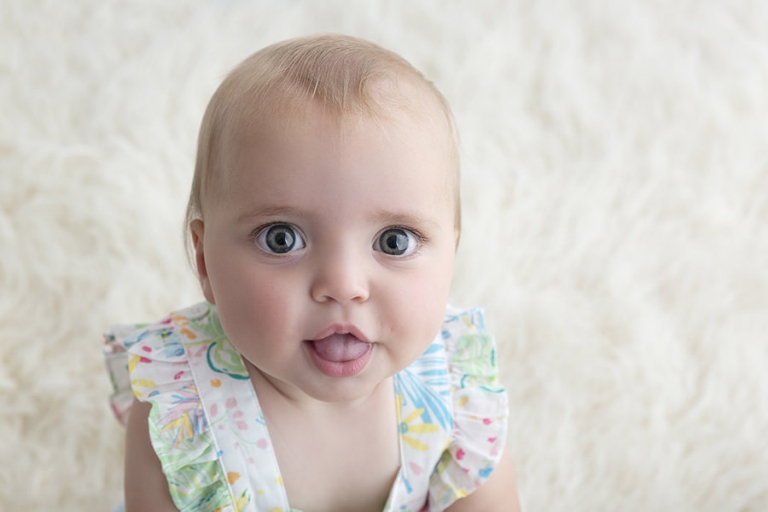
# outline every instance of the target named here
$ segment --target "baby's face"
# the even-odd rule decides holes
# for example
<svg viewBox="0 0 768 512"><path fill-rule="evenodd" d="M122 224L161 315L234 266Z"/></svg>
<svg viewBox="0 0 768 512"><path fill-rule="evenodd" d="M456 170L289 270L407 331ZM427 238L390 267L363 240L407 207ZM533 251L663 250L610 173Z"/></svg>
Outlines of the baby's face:
<svg viewBox="0 0 768 512"><path fill-rule="evenodd" d="M375 386L410 363L426 350L439 331L450 286L455 251L454 200L446 138L411 115L399 114L376 120L367 117L343 122L310 102L306 115L275 118L257 125L232 145L227 167L214 204L205 204L205 219L192 225L200 277L206 298L217 306L225 332L254 370L289 397L333 402L354 400L370 393Z"/></svg>

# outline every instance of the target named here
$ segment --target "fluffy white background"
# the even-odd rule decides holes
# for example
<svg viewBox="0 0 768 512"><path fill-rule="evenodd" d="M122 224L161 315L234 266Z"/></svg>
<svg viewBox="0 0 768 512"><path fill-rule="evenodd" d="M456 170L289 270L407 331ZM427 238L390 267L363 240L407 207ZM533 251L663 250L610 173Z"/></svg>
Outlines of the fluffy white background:
<svg viewBox="0 0 768 512"><path fill-rule="evenodd" d="M768 44L768 4L757 1L446 1L438 0L133 2L3 0L0 4L0 510L106 511L119 499L123 434L107 409L108 382L101 363L100 334L109 323L153 319L200 296L183 254L181 227L199 120L209 97L227 70L253 51L278 39L321 31L339 31L368 37L403 54L438 84L453 105L463 139L465 225L452 301L461 305L483 304L500 345L503 376L511 397L510 447L515 459L524 509L531 511L768 511Z"/></svg>

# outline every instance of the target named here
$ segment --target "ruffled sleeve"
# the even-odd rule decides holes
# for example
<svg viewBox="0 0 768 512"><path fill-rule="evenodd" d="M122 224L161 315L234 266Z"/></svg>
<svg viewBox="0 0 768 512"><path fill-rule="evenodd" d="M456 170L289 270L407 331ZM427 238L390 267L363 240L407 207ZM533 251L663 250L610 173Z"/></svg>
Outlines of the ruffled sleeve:
<svg viewBox="0 0 768 512"><path fill-rule="evenodd" d="M115 326L105 335L112 354L120 354L127 363L127 376L133 395L141 401L152 403L148 422L151 442L165 473L174 502L181 512L192 510L199 511L231 510L232 501L224 472L218 460L214 436L210 431L182 338L189 317L182 313L176 313L156 324L133 330L123 326ZM120 383L112 397L125 403L125 377L121 371L111 371L113 383ZM112 368L118 368L118 356L112 355ZM122 407L118 419L125 420L126 410ZM191 313L202 313L196 310Z"/></svg>
<svg viewBox="0 0 768 512"><path fill-rule="evenodd" d="M454 412L454 429L451 443L443 453L430 480L429 510L443 510L460 498L466 497L482 485L495 468L504 452L507 431L508 405L506 392L499 382L494 338L486 332L482 309L464 310L448 309L442 332L446 349Z"/></svg>
<svg viewBox="0 0 768 512"><path fill-rule="evenodd" d="M128 416L134 397L133 391L131 387L128 365L129 358L127 350L135 341L134 332L144 327L144 324L129 324L125 325L113 325L104 335L103 356L112 387L112 392L109 398L110 405L115 416L122 426L126 426Z"/></svg>

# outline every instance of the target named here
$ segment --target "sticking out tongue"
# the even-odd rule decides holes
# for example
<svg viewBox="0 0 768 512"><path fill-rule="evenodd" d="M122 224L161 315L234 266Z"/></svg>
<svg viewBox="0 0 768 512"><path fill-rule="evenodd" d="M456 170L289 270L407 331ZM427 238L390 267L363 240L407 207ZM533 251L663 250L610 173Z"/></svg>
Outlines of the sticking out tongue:
<svg viewBox="0 0 768 512"><path fill-rule="evenodd" d="M370 344L362 341L350 334L333 334L325 338L313 342L316 353L323 359L332 362L343 362L357 359L368 351Z"/></svg>

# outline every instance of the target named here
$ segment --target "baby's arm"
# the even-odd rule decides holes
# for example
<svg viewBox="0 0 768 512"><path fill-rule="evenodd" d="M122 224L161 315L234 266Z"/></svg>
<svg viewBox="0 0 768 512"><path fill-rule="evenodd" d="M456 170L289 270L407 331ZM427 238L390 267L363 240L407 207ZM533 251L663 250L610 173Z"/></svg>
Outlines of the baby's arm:
<svg viewBox="0 0 768 512"><path fill-rule="evenodd" d="M148 423L148 416L152 405L134 399L127 425L125 465L125 512L179 512L174 505L168 489L168 484L162 469L161 464L150 442Z"/></svg>
<svg viewBox="0 0 768 512"><path fill-rule="evenodd" d="M505 453L487 481L481 487L465 498L459 500L447 508L445 512L475 512L479 511L498 512L521 512L514 476L511 457Z"/></svg>

